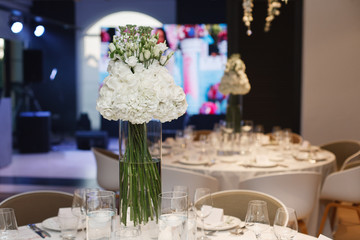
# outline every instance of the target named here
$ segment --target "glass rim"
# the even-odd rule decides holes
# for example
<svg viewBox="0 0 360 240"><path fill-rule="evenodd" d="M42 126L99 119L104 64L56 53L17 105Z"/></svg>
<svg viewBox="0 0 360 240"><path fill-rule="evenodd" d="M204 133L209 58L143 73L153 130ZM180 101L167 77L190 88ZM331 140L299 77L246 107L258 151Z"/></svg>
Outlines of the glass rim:
<svg viewBox="0 0 360 240"><path fill-rule="evenodd" d="M288 207L283 208L285 207L280 207L276 210L279 212L284 212L288 213L292 212L296 212L296 210L294 208Z"/></svg>
<svg viewBox="0 0 360 240"><path fill-rule="evenodd" d="M16 211L12 208L0 208L0 213L5 213L14 212Z"/></svg>
<svg viewBox="0 0 360 240"><path fill-rule="evenodd" d="M164 199L178 199L186 197L187 199L188 195L186 192L180 191L166 191L168 192L163 192L159 194L159 198ZM175 195L174 197L174 193L182 194L179 196L180 195Z"/></svg>
<svg viewBox="0 0 360 240"><path fill-rule="evenodd" d="M267 202L263 200L251 200L247 203L250 205L251 203L261 205L267 205Z"/></svg>
<svg viewBox="0 0 360 240"><path fill-rule="evenodd" d="M101 190L97 191L94 191L86 193L86 197L89 198L87 197L92 197L96 196L101 197L105 197L110 196L115 197L115 192L106 190Z"/></svg>

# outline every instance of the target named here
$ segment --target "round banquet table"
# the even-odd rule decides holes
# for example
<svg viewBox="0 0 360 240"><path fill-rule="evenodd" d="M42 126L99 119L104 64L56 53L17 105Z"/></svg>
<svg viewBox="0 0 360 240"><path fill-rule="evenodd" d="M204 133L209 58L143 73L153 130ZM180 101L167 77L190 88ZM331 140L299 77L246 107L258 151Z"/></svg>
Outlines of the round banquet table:
<svg viewBox="0 0 360 240"><path fill-rule="evenodd" d="M279 172L312 171L321 173L324 179L326 176L336 170L336 159L334 154L328 151L316 148L315 158L310 161L306 158L296 158L291 151L280 151L277 146L265 146L258 149L255 153L242 155L236 154L229 156L218 156L215 149L207 148L204 152L201 148L200 143L193 142L190 146L182 150L166 145L163 148L162 166L174 167L189 170L205 174L216 178L219 182L220 190L226 190L237 189L239 182L256 176ZM303 154L298 149L299 154ZM304 152L303 155L308 154Z"/></svg>
<svg viewBox="0 0 360 240"><path fill-rule="evenodd" d="M171 142L165 142L163 145L163 152L162 165L165 166L189 170L215 177L219 182L220 190L225 190L238 189L238 185L241 181L258 176L267 174L285 172L310 171L319 172L322 176L322 181L328 175L336 170L336 158L334 154L315 146L313 146L303 149L299 146L293 145L291 150L281 150L279 146L273 145L259 146L251 153L241 155L237 154L230 156L219 156L218 151L215 146L205 146L204 143L197 142L193 142L185 147L181 147L175 141ZM310 235L316 235L319 216L319 203L317 202L310 218L306 221ZM311 158L309 158L310 149L312 153Z"/></svg>
<svg viewBox="0 0 360 240"><path fill-rule="evenodd" d="M255 235L249 231L245 231L244 235L238 236L240 235L234 235L226 231L219 231L214 234L208 237L212 240L234 240L239 238L249 240L256 240ZM18 235L16 239L19 240L38 240L43 239L29 228L26 226L19 227L19 231ZM41 223L35 225L47 231L51 236L44 239L60 240L62 239L59 231L50 230L43 227ZM262 234L263 239L272 240L277 240L271 228ZM294 240L315 240L318 238L300 233L295 236ZM76 240L84 240L84 232L78 232L77 237L76 235ZM141 236L136 239L147 240L146 237ZM199 229L196 235L200 236L201 231Z"/></svg>

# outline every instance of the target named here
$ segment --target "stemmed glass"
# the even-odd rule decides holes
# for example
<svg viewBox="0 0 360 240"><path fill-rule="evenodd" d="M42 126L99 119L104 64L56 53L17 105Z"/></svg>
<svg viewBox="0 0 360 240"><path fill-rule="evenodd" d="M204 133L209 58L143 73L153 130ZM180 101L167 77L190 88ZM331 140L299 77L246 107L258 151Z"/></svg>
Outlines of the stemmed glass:
<svg viewBox="0 0 360 240"><path fill-rule="evenodd" d="M255 234L257 239L259 240L261 236L261 233L265 231L270 227L270 223L268 215L267 203L265 201L259 200L253 200L248 203L247 214L246 212L245 223L246 227L250 230Z"/></svg>
<svg viewBox="0 0 360 240"><path fill-rule="evenodd" d="M197 216L201 219L202 223L202 233L198 240L209 240L209 239L205 234L204 227L205 229L205 218L210 215L212 208L213 203L212 200L211 192L209 188L198 188L195 190L194 201L194 206L196 210Z"/></svg>
<svg viewBox="0 0 360 240"><path fill-rule="evenodd" d="M291 208L278 208L276 213L273 227L274 233L278 240L291 240L294 238L298 231L298 225L297 216L295 210Z"/></svg>
<svg viewBox="0 0 360 240"><path fill-rule="evenodd" d="M80 221L80 226L82 230L84 233L84 240L86 237L85 230L86 210L86 195L87 193L99 191L99 189L97 188L79 188L74 190L74 195L72 205L72 211L73 215L79 217Z"/></svg>

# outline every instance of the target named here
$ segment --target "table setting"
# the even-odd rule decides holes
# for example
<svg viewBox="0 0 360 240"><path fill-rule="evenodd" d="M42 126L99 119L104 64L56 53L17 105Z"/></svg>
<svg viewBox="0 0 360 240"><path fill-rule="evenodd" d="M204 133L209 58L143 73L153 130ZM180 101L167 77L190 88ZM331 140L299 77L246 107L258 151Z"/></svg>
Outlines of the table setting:
<svg viewBox="0 0 360 240"><path fill-rule="evenodd" d="M113 196L109 191L100 190L88 193L86 198L89 206L86 210L86 227L82 227L80 219L71 208L60 208L58 216L51 217L41 222L32 225L16 227L13 231L12 235L1 235L5 232L0 229L0 240L1 239L34 240L45 239L54 239L58 240L65 239L83 240L100 239L116 240L119 239L130 239L134 240L145 239L171 240L175 239L188 240L198 239L205 240L216 240L221 239L229 240L236 239L253 240L272 239L277 240L281 239L308 240L317 239L314 237L299 233L297 223L295 210L288 208L278 208L272 227L270 224L266 201L258 200L253 200L249 202L245 219L240 219L236 217L224 214L223 209L217 208L212 206L212 194L208 188L198 188L195 192L193 200L188 199L188 193L177 191L164 192L159 195L160 203L159 210L160 214L159 221L156 231L158 235L155 237L149 237L148 233L136 226L129 226L125 227L120 224L120 219L118 215L113 215L106 219L111 219L109 223L105 223L105 218L97 214L96 223L101 223L100 225L91 223L92 207L96 205L99 207L107 207L111 204ZM75 227L73 233L69 235L69 226ZM65 226L61 221L60 217L66 217ZM77 220L76 224L72 223L73 218ZM98 235L106 233L110 235ZM95 205L90 204L95 201Z"/></svg>
<svg viewBox="0 0 360 240"><path fill-rule="evenodd" d="M167 166L191 170L213 176L219 180L221 190L225 190L237 188L238 182L256 176L264 174L286 171L314 171L319 172L324 176L334 171L336 166L334 153L321 149L317 146L312 146L307 140L300 143L292 143L284 137L283 140L272 141L268 135L263 133L259 133L249 130L245 134L245 136L223 127L216 128L209 134L198 139L200 141L194 141L192 135L194 131L191 127L187 127L182 133L177 133L176 138L169 138L164 141L162 149L166 149L166 155L163 155L162 164ZM289 131L283 129L284 132Z"/></svg>

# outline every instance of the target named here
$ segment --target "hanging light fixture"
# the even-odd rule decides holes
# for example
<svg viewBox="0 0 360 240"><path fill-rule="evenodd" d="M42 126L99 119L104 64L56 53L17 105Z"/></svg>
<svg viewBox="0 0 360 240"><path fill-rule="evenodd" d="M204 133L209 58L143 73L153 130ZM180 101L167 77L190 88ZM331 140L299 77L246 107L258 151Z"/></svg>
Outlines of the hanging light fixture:
<svg viewBox="0 0 360 240"><path fill-rule="evenodd" d="M265 24L264 31L266 32L270 31L271 23L274 19L276 15L277 16L280 14L281 2L285 2L286 5L288 1L288 0L277 0L268 0L268 5L267 16L265 19ZM243 0L243 6L244 12L243 21L245 25L248 29L247 34L249 37L252 33L251 28L251 23L253 20L252 12L254 7L253 0Z"/></svg>

